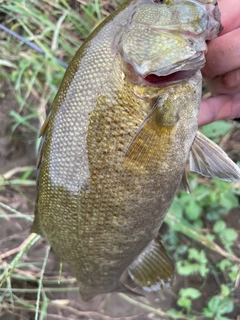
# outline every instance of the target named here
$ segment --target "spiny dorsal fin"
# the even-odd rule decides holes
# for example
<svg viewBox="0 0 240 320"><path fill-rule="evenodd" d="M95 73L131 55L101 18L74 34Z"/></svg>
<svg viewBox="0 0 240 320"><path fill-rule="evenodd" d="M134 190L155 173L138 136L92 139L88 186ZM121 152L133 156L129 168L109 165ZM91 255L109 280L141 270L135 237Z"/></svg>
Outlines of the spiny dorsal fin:
<svg viewBox="0 0 240 320"><path fill-rule="evenodd" d="M42 126L40 130L39 137L42 137L39 148L38 153L36 167L38 168L40 164L42 156L43 149L43 145L45 140L45 135L49 122L51 111L50 111Z"/></svg>
<svg viewBox="0 0 240 320"><path fill-rule="evenodd" d="M144 293L144 291L151 292L158 291L164 288L164 287L169 288L172 286L174 278L174 267L172 262L168 256L165 249L161 243L159 237L156 237L147 247L136 259L128 268L128 272L131 279L137 286L141 290L133 289L140 294ZM125 284L129 287L128 283ZM132 285L129 286L133 287Z"/></svg>
<svg viewBox="0 0 240 320"><path fill-rule="evenodd" d="M39 136L42 137L39 148L38 153L36 166L37 170L37 179L36 177L37 188L36 205L35 209L33 227L32 225L31 232L32 232L36 233L42 236L44 236L42 232L39 219L38 206L38 200L39 192L38 194L39 176L39 168L41 164L42 157L44 144L45 140L46 131L48 126L51 112L50 112L43 125L40 131L40 132Z"/></svg>
<svg viewBox="0 0 240 320"><path fill-rule="evenodd" d="M39 146L37 158L36 167L38 169L42 158L43 150L43 146L45 139L46 138L42 137L40 142L40 146Z"/></svg>
<svg viewBox="0 0 240 320"><path fill-rule="evenodd" d="M44 136L46 130L49 122L51 111L50 111L42 126L40 130L39 137Z"/></svg>
<svg viewBox="0 0 240 320"><path fill-rule="evenodd" d="M201 133L197 132L196 136L191 148L190 155L190 170L198 173L204 176L215 178L218 178L225 181L240 181L240 169L228 156L221 148Z"/></svg>

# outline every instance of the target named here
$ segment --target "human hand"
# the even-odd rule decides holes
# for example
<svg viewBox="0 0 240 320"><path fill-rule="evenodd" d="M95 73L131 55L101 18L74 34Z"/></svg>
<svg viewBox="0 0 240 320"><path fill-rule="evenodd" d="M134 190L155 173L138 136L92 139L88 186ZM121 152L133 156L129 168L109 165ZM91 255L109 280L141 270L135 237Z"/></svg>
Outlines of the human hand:
<svg viewBox="0 0 240 320"><path fill-rule="evenodd" d="M224 28L219 37L213 40L208 43L208 51L206 57L206 64L202 71L204 77L206 81L208 88L212 94L217 96L208 98L202 101L199 116L199 126L218 120L228 118L240 118L240 0L219 0L218 3L221 13L221 21Z"/></svg>

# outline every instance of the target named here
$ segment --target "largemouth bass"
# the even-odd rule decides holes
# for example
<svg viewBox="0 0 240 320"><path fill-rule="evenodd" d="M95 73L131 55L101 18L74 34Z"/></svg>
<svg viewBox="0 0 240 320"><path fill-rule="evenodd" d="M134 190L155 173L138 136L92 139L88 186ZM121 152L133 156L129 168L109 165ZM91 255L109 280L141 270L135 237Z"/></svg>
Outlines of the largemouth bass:
<svg viewBox="0 0 240 320"><path fill-rule="evenodd" d="M200 70L205 64L206 41L218 36L221 28L219 11L215 0L127 0L119 9L98 26L86 40L70 63L42 131L42 144L39 157L38 190L33 231L45 237L59 256L69 264L72 272L79 282L80 292L85 301L100 293L130 290L138 293L156 291L171 284L174 272L173 266L162 246L158 232L175 194L180 186L188 191L188 185L185 171L186 161L190 157L190 169L203 175L229 181L240 180L240 170L220 148L197 131L198 113L201 99L202 79Z"/></svg>

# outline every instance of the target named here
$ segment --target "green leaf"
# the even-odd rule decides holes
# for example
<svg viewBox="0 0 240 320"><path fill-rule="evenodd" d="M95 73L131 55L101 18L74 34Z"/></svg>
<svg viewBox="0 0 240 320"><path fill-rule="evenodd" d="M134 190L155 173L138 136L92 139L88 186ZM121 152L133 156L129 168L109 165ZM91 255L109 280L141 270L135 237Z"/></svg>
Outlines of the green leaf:
<svg viewBox="0 0 240 320"><path fill-rule="evenodd" d="M188 246L183 244L179 245L176 249L177 252L180 256L181 255L185 254L188 250Z"/></svg>
<svg viewBox="0 0 240 320"><path fill-rule="evenodd" d="M213 229L215 233L220 233L226 228L226 224L223 220L219 220L214 224Z"/></svg>
<svg viewBox="0 0 240 320"><path fill-rule="evenodd" d="M199 265L199 272L202 277L204 277L208 274L209 270L209 269L204 263L203 265Z"/></svg>
<svg viewBox="0 0 240 320"><path fill-rule="evenodd" d="M227 297L227 295L228 297L230 293L230 289L225 284L221 284L221 296Z"/></svg>
<svg viewBox="0 0 240 320"><path fill-rule="evenodd" d="M200 217L202 209L194 199L191 199L188 204L187 204L185 208L186 212L187 215L189 219L193 221L198 219Z"/></svg>
<svg viewBox="0 0 240 320"><path fill-rule="evenodd" d="M196 299L200 297L201 296L201 292L198 290L194 288L188 287L190 288L183 288L179 291L179 295L182 297L188 297L192 299Z"/></svg>
<svg viewBox="0 0 240 320"><path fill-rule="evenodd" d="M198 264L192 264L187 260L181 260L176 263L178 274L186 276L194 274L198 272L199 266Z"/></svg>
<svg viewBox="0 0 240 320"><path fill-rule="evenodd" d="M239 275L239 266L236 264L234 264L233 266L232 264L231 271L228 275L231 281L234 282L235 282L237 278Z"/></svg>
<svg viewBox="0 0 240 320"><path fill-rule="evenodd" d="M208 261L206 257L206 255L204 251L203 250L199 251L198 250L194 248L190 248L189 250L188 259L191 260L195 260L200 262L201 263L207 263Z"/></svg>
<svg viewBox="0 0 240 320"><path fill-rule="evenodd" d="M169 213L170 213L175 216L181 219L182 217L183 209L181 205L176 201L178 200L174 200L170 208L169 209Z"/></svg>
<svg viewBox="0 0 240 320"><path fill-rule="evenodd" d="M220 315L226 314L232 312L234 308L233 300L227 297L218 296L218 295L211 298L208 303L208 308L214 313L219 316Z"/></svg>
<svg viewBox="0 0 240 320"><path fill-rule="evenodd" d="M186 297L180 297L177 301L177 305L186 309L186 310L188 314L191 310L191 307L192 303L191 299L190 299Z"/></svg>
<svg viewBox="0 0 240 320"><path fill-rule="evenodd" d="M198 219L194 221L193 224L194 228L196 229L200 229L205 227L205 225L202 219Z"/></svg>
<svg viewBox="0 0 240 320"><path fill-rule="evenodd" d="M216 221L220 219L222 215L226 213L227 212L229 211L227 209L220 206L216 206L214 207L209 209L206 215L207 220L210 221Z"/></svg>
<svg viewBox="0 0 240 320"><path fill-rule="evenodd" d="M205 200L209 194L210 195L213 191L211 187L210 189L210 186L205 184L199 184L197 179L197 185L195 191L194 189L194 194L198 202L199 201L205 201Z"/></svg>
<svg viewBox="0 0 240 320"><path fill-rule="evenodd" d="M163 240L164 242L168 242L169 246L170 244L171 249L174 249L175 251L176 246L178 249L179 241L178 234L174 231L173 230L169 230L169 232L163 235Z"/></svg>
<svg viewBox="0 0 240 320"><path fill-rule="evenodd" d="M201 128L202 133L208 137L209 138L216 138L216 137L225 135L232 127L232 124L228 123L225 121L217 121L210 124L206 125Z"/></svg>
<svg viewBox="0 0 240 320"><path fill-rule="evenodd" d="M232 263L227 259L222 259L219 263L218 265L221 271L224 271L232 265Z"/></svg>
<svg viewBox="0 0 240 320"><path fill-rule="evenodd" d="M238 272L234 271L231 271L228 275L231 281L234 282L236 281L239 275Z"/></svg>
<svg viewBox="0 0 240 320"><path fill-rule="evenodd" d="M214 177L213 181L217 191L216 191L219 197L222 193L227 192L227 191L232 189L231 186L232 185L228 183L230 182L225 181L215 178Z"/></svg>
<svg viewBox="0 0 240 320"><path fill-rule="evenodd" d="M193 260L199 261L199 252L198 250L194 248L190 248L189 251L188 255L188 259Z"/></svg>
<svg viewBox="0 0 240 320"><path fill-rule="evenodd" d="M214 319L213 318L214 313L210 310L208 309L210 308L203 308L203 314L208 318Z"/></svg>
<svg viewBox="0 0 240 320"><path fill-rule="evenodd" d="M215 296L211 298L208 303L208 307L213 313L217 313L219 308L220 300L221 299L220 296Z"/></svg>
<svg viewBox="0 0 240 320"><path fill-rule="evenodd" d="M207 233L206 236L210 241L214 241L216 237L215 236L214 234Z"/></svg>
<svg viewBox="0 0 240 320"><path fill-rule="evenodd" d="M183 313L173 308L169 309L166 313L169 315L173 315L171 316L179 315L177 316L182 315L183 315Z"/></svg>
<svg viewBox="0 0 240 320"><path fill-rule="evenodd" d="M226 240L224 241L232 243L238 238L238 233L236 232L237 231L231 228L227 228L222 235L222 239L225 239L222 241Z"/></svg>
<svg viewBox="0 0 240 320"><path fill-rule="evenodd" d="M207 260L206 254L202 249L199 254L200 255L199 260L201 263L206 263L204 264L208 263L208 258Z"/></svg>
<svg viewBox="0 0 240 320"><path fill-rule="evenodd" d="M221 302L220 300L220 304L219 313L222 314L226 314L232 312L234 308L234 304L232 299L230 298L222 298Z"/></svg>
<svg viewBox="0 0 240 320"><path fill-rule="evenodd" d="M237 207L239 204L237 197L231 192L233 191L228 191L230 192L225 192L220 199L220 205L227 209L231 209Z"/></svg>
<svg viewBox="0 0 240 320"><path fill-rule="evenodd" d="M191 197L190 195L184 192L185 193L181 193L179 198L179 202L182 207L186 206L184 205L186 204L190 201Z"/></svg>

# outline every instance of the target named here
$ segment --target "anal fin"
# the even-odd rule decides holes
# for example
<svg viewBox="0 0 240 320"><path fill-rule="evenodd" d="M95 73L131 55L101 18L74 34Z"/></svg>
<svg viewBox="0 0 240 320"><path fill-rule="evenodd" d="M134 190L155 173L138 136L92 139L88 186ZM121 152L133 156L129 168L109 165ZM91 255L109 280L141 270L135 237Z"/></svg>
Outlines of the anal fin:
<svg viewBox="0 0 240 320"><path fill-rule="evenodd" d="M128 268L128 273L130 277L130 282L125 284L129 288L133 289L136 293L143 294L146 292L152 292L161 290L164 288L169 288L172 286L174 279L174 268L173 263L168 256L165 249L162 244L160 240L160 235L156 237ZM133 283L135 283L135 289L133 284Z"/></svg>

